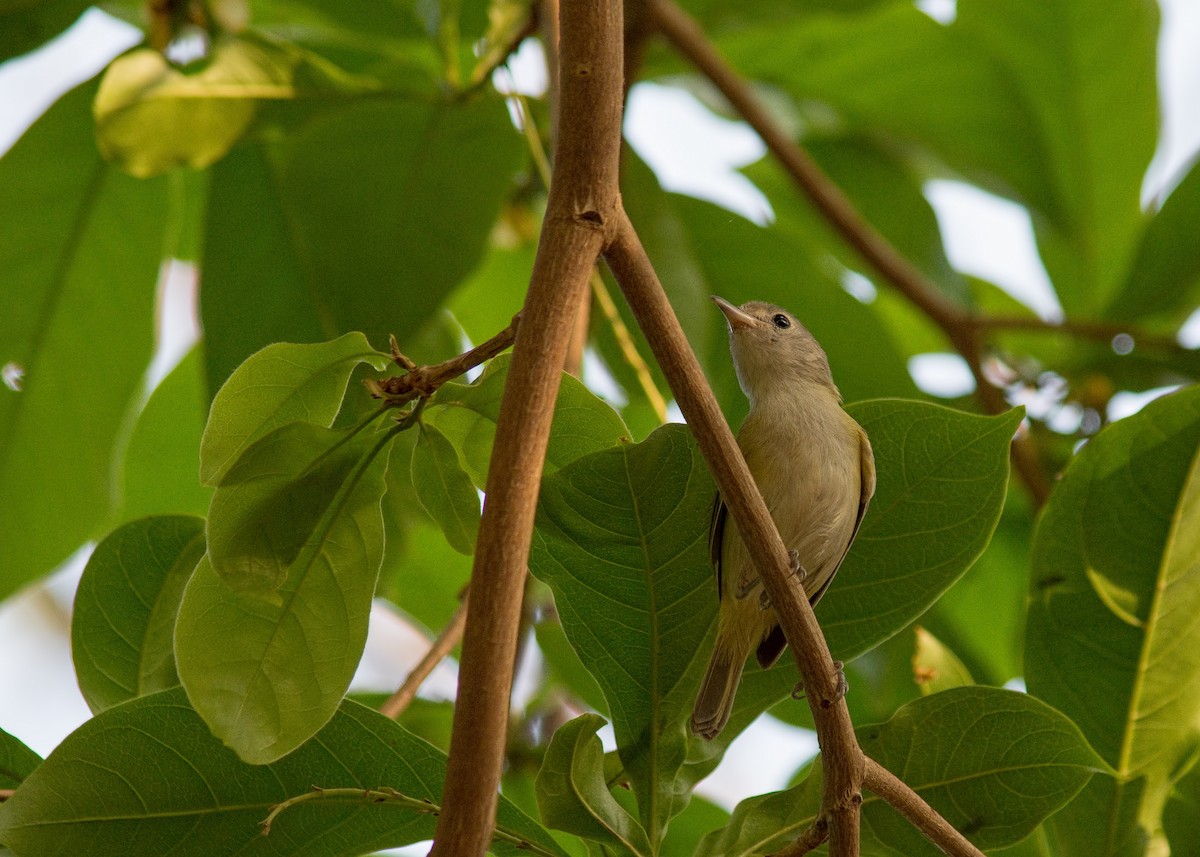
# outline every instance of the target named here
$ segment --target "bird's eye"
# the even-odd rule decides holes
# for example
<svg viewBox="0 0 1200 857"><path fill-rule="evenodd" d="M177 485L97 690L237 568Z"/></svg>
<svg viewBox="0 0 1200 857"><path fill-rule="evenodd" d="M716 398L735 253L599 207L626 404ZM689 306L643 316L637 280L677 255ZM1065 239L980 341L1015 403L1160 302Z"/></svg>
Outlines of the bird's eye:
<svg viewBox="0 0 1200 857"><path fill-rule="evenodd" d="M791 322L787 315L781 313L775 315L772 320L775 326L780 329L785 329L791 326Z"/></svg>

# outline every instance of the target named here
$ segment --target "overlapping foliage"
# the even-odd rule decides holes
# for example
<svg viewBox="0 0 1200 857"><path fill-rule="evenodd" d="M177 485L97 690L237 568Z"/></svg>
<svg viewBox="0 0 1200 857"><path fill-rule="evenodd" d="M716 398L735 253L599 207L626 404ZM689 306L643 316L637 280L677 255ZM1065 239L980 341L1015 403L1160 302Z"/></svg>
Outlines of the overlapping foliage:
<svg viewBox="0 0 1200 857"><path fill-rule="evenodd" d="M317 0L258 0L241 21L226 2L188 5L207 29L205 58L178 68L157 50L183 19L150 18L151 39L57 101L0 160L0 366L0 596L38 580L89 539L98 542L80 585L71 634L79 685L95 716L43 760L0 731L0 843L19 856L112 846L124 853L358 854L429 838L444 773L448 705L426 705L393 723L345 697L363 650L372 597L387 598L424 628L442 628L468 571L508 357L417 402L381 410L358 381L397 374L386 337L421 364L440 361L502 329L522 302L544 197L529 149L489 74L528 30L530 8L512 0L346 5ZM878 278L767 159L745 170L770 201L774 220L761 227L708 202L667 192L631 151L623 168L623 198L731 422L745 413L710 292L791 307L824 343L851 412L868 429L878 458L879 492L843 570L817 612L835 655L845 659L861 744L983 848L1030 856L1186 853L1200 832L1195 810L1200 634L1200 398L1190 386L1106 426L1110 396L1194 383L1200 360L1174 338L1200 299L1200 169L1189 170L1147 209L1138 197L1156 143L1155 4L961 0L950 24L897 0L787 5L696 1L685 4L851 200L949 301L976 314L991 368L1014 402L1058 396L1049 407L985 414L973 397L933 402L905 371L914 355L954 350L958 343ZM531 555L530 632L545 660L537 691L516 717L495 853L753 854L777 849L816 817L822 776L818 759L788 789L747 797L730 814L692 793L736 736L765 711L803 725L790 666L747 671L729 727L711 744L686 731L717 608L705 541L713 484L686 426L660 424L645 385L670 393L621 302L593 302L584 379L599 365L619 389L607 402L573 376L562 378ZM1065 322L1053 332L1003 291L950 265L922 184L951 175L1026 206ZM195 263L203 340L147 398L143 381L154 343L154 285L167 257ZM36 48L72 23L82 4L0 4L0 61ZM930 848L870 795L864 808L865 854L921 854ZM1063 473L1040 514L1009 468L1009 442L1019 428L1044 475ZM651 32L639 77L692 87L695 73ZM852 271L873 278L874 298L860 301L842 287ZM549 137L547 105L535 99L531 117ZM139 9L117 2L108 11L142 24ZM604 752L603 725L611 723L617 750ZM1020 678L1029 695L999 688Z"/></svg>

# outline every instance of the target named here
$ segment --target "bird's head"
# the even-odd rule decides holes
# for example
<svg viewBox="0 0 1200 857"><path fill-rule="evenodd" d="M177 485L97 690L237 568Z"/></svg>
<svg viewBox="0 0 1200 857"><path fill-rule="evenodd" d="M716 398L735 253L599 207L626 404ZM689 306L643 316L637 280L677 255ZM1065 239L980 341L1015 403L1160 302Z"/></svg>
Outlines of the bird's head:
<svg viewBox="0 0 1200 857"><path fill-rule="evenodd" d="M713 296L713 300L725 316L730 334L731 350L740 385L752 403L780 391L785 391L806 383L826 387L837 394L827 357L817 340L792 314L780 307L755 300L737 306L718 296Z"/></svg>

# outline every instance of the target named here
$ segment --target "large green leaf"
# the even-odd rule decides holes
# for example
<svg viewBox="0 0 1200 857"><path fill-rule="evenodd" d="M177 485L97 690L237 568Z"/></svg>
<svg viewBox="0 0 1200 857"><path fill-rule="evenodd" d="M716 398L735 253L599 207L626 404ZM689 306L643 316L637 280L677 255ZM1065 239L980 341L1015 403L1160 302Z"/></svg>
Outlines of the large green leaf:
<svg viewBox="0 0 1200 857"><path fill-rule="evenodd" d="M289 423L301 421L324 427L331 426L341 406L351 373L359 365L365 363L382 372L391 361L389 357L374 350L361 333L348 333L334 340L315 344L274 343L252 355L234 371L215 396L200 448L200 477L205 484L216 485L249 446L271 432Z"/></svg>
<svg viewBox="0 0 1200 857"><path fill-rule="evenodd" d="M1128 267L1134 244L1143 226L1139 195L1144 175L1154 153L1157 131L1156 49L1159 18L1158 4L1141 0L1105 4L1100 11L1093 0L1060 0L1054 3L1029 0L996 3L985 0L968 0L959 4L957 19L951 30L994 65L1020 99L1035 128L1041 157L1038 179L1055 200L1048 220L1035 218L1041 254L1064 309L1069 315L1097 313L1103 308Z"/></svg>
<svg viewBox="0 0 1200 857"><path fill-rule="evenodd" d="M136 49L113 61L105 71L95 103L97 141L104 156L139 177L157 175L180 166L205 168L226 154L251 126L261 100L318 98L353 92L370 92L379 86L368 80L357 80L292 44L276 43L248 34L218 36L201 68L182 72L158 51L148 47Z"/></svg>
<svg viewBox="0 0 1200 857"><path fill-rule="evenodd" d="M1200 162L1196 162L1190 169L1147 225L1124 282L1105 312L1110 319L1127 321L1165 315L1177 323L1193 312L1200 297L1200 242L1195 242L1195 226L1200 220Z"/></svg>
<svg viewBox="0 0 1200 857"><path fill-rule="evenodd" d="M425 101L396 100L351 105L319 114L281 142L239 147L215 166L205 234L201 298L209 385L214 389L250 354L273 341L312 342L360 329L381 346L390 332L403 343L420 330L450 292L476 265L519 161L521 145L500 99L481 95L443 104L431 92Z"/></svg>
<svg viewBox="0 0 1200 857"><path fill-rule="evenodd" d="M0 839L21 855L116 854L145 857L228 854L321 857L366 853L431 839L437 822L427 803L440 800L446 765L445 755L383 716L352 702L343 702L326 727L287 757L263 766L245 764L214 738L179 689L139 699L105 712L84 724L63 742L0 809ZM566 856L545 830L501 796L498 812L498 835L489 850L502 857L531 853ZM297 797L302 801L281 811L265 836L259 826L277 804ZM365 791L393 789L411 800L373 801ZM356 794L316 795L313 788L354 790Z"/></svg>
<svg viewBox="0 0 1200 857"><path fill-rule="evenodd" d="M142 519L122 526L99 543L85 568L76 595L72 620L72 653L80 690L94 713L129 700L178 685L173 642L176 617L185 586L204 551L204 521L197 517L165 516Z"/></svg>
<svg viewBox="0 0 1200 857"><path fill-rule="evenodd" d="M196 458L205 424L207 398L203 386L200 348L194 348L156 387L139 415L130 437L124 463L121 520L131 520L153 514L182 514L203 515L208 508L213 490L201 484Z"/></svg>
<svg viewBox="0 0 1200 857"><path fill-rule="evenodd" d="M450 383L443 385L431 399L424 418L442 432L458 451L466 470L479 488L485 488L495 429L511 359L510 355L501 355L490 362L481 377L473 384ZM628 437L628 431L618 414L575 378L564 374L560 384L545 463L545 473L552 473L583 455L611 447Z"/></svg>
<svg viewBox="0 0 1200 857"><path fill-rule="evenodd" d="M585 714L560 727L554 734L537 778L537 797L542 819L550 827L572 833L621 853L648 856L652 853L645 829L613 798L605 778L603 749L596 733L606 722L596 714Z"/></svg>
<svg viewBox="0 0 1200 857"><path fill-rule="evenodd" d="M1153 402L1136 415L1111 425L1088 443L1071 464L1044 511L1034 539L1032 595L1026 640L1026 673L1029 689L1075 719L1098 752L1117 772L1115 783L1094 783L1080 800L1052 822L1068 854L1123 854L1120 839L1141 828L1138 835L1161 842L1163 806L1173 782L1185 772L1197 749L1200 707L1200 563L1200 388L1192 387ZM1127 827L1109 823L1117 817L1128 819Z"/></svg>
<svg viewBox="0 0 1200 857"><path fill-rule="evenodd" d="M104 164L95 148L90 107L96 84L87 83L64 96L0 160L0 270L4 270L4 287L0 289L0 362L10 386L0 387L0 568L0 598L50 569L86 540L99 534L111 519L117 499L113 490L128 410L139 395L152 348L155 286L162 254L167 207L166 183L137 181Z"/></svg>
<svg viewBox="0 0 1200 857"><path fill-rule="evenodd" d="M5 0L0 6L0 62L36 49L68 29L91 4L86 0Z"/></svg>
<svg viewBox="0 0 1200 857"><path fill-rule="evenodd" d="M214 569L232 589L257 592L261 595L279 587L292 574L304 575L325 549L337 549L336 541L355 530L353 519L363 504L378 506L384 489L379 484L374 494L357 494L359 483L390 434L381 440L369 431L328 429L305 422L285 425L251 445L226 474L215 492L207 523L208 554ZM378 571L379 561L373 561L360 570L371 577ZM370 549L363 557L374 555Z"/></svg>
<svg viewBox="0 0 1200 857"><path fill-rule="evenodd" d="M20 785L28 775L34 771L42 761L40 757L19 740L8 733L0 729L0 788L14 789Z"/></svg>
<svg viewBox="0 0 1200 857"><path fill-rule="evenodd" d="M684 762L688 741L686 727L715 611L706 533L713 495L712 481L685 426L668 424L639 444L628 444L589 455L544 478L530 562L532 572L552 586L567 637L602 688L612 714L620 755L632 782L651 843L660 841L667 821L684 807L687 787L677 776Z"/></svg>
<svg viewBox="0 0 1200 857"><path fill-rule="evenodd" d="M847 408L869 434L878 468L878 489L852 548L827 595L819 605L818 616L835 657L848 660L910 624L967 571L987 546L1004 505L1009 473L1009 446L1024 412L1019 408L995 417L983 417L933 405L897 400L885 400L853 404Z"/></svg>
<svg viewBox="0 0 1200 857"><path fill-rule="evenodd" d="M1056 710L1027 695L992 688L966 687L935 694L905 705L886 723L856 730L864 752L901 779L980 849L995 849L1016 843L1058 808L1072 799L1094 774L1106 769L1075 725ZM696 857L735 857L773 851L805 831L819 815L821 803L821 771L819 763L804 782L788 790L754 797L739 804L727 826L706 836ZM863 855L932 855L941 853L892 808L870 793L863 796Z"/></svg>
<svg viewBox="0 0 1200 857"><path fill-rule="evenodd" d="M1139 194L1142 177L1154 149L1156 116L1155 72L1156 4L1137 1L1109 5L1098 15L1094 0L1066 0L1062 2L965 0L957 5L956 21L947 27L933 21L909 3L891 3L857 15L823 16L790 26L766 25L739 29L721 40L723 50L743 73L779 84L800 101L820 100L834 106L853 129L882 133L904 144L915 144L960 173L990 189L1016 195L1045 215L1037 220L1042 251L1067 313L1098 310L1126 267L1133 239L1140 229Z"/></svg>
<svg viewBox="0 0 1200 857"><path fill-rule="evenodd" d="M457 453L449 440L431 425L422 425L413 453L411 472L413 484L418 498L428 514L438 523L451 546L460 552L468 555L473 553L480 517L479 497L470 478L461 468Z"/></svg>
<svg viewBox="0 0 1200 857"><path fill-rule="evenodd" d="M249 762L264 763L278 758L312 736L332 715L351 680L365 644L370 605L385 545L380 503L384 490L384 458L374 437L345 444L323 459L324 465L295 478L320 450L330 450L332 431L299 422L280 429L251 448L226 479L237 479L243 472L249 481L232 487L228 520L218 505L225 487L218 490L209 522L210 547L224 546L234 589L206 556L200 563L184 595L175 632L178 672L194 706L217 735ZM274 591L260 589L257 572L278 583Z"/></svg>

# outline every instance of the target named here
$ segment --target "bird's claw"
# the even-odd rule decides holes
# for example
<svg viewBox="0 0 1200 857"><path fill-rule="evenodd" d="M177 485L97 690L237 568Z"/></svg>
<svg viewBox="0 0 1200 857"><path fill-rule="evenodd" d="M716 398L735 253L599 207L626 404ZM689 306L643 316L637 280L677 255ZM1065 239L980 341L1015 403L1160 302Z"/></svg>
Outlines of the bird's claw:
<svg viewBox="0 0 1200 857"><path fill-rule="evenodd" d="M760 586L761 582L761 578L756 576L753 579L741 581L735 594L737 599L741 600L745 598L756 588Z"/></svg>
<svg viewBox="0 0 1200 857"><path fill-rule="evenodd" d="M833 698L821 700L821 708L829 708L845 697L849 688L845 675L843 661L832 661L837 677ZM791 698L797 700L804 699L806 695L805 689L802 682L797 682L791 692Z"/></svg>

